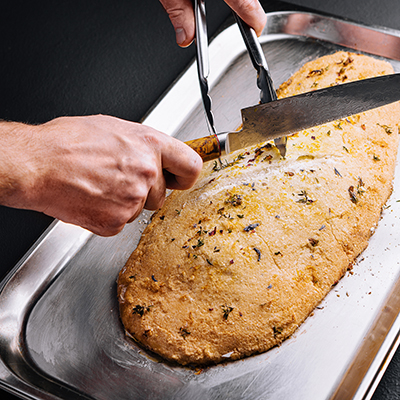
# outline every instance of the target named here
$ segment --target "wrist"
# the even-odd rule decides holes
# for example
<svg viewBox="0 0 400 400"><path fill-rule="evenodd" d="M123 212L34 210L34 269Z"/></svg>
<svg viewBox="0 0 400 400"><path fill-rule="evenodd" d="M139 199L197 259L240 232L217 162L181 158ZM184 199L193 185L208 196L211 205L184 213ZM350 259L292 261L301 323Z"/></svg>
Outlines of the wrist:
<svg viewBox="0 0 400 400"><path fill-rule="evenodd" d="M35 148L37 126L20 123L4 121L0 123L0 142L2 150L0 154L0 204L7 206L18 208L32 208L31 203L33 203L38 169L33 155Z"/></svg>

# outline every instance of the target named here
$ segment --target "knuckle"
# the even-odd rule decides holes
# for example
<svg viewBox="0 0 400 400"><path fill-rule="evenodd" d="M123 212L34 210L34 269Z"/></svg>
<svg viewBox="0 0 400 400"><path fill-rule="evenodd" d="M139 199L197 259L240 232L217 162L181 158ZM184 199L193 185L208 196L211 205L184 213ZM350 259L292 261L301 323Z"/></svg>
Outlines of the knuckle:
<svg viewBox="0 0 400 400"><path fill-rule="evenodd" d="M173 2L165 0L160 0L161 3L168 14L171 20L176 19L182 19L184 15L185 11L180 2L173 1Z"/></svg>
<svg viewBox="0 0 400 400"><path fill-rule="evenodd" d="M151 187L161 174L158 164L155 160L142 160L139 162L133 159L126 158L119 160L116 164L116 169L119 171L115 175L114 179L115 181L113 186L123 191L127 191L131 190L140 193L144 190L147 194L147 188Z"/></svg>
<svg viewBox="0 0 400 400"><path fill-rule="evenodd" d="M115 215L110 218L102 227L102 236L113 236L119 233L124 227L128 221L131 216L131 214L126 213L128 212L124 212L117 215Z"/></svg>
<svg viewBox="0 0 400 400"><path fill-rule="evenodd" d="M95 234L100 236L107 237L113 236L119 233L123 228L125 224L117 224L114 222L110 224L108 223L95 223L81 224L83 228L87 229Z"/></svg>
<svg viewBox="0 0 400 400"><path fill-rule="evenodd" d="M154 209L158 209L160 208L164 205L165 199L165 192L163 196L159 198L157 205L158 206Z"/></svg>
<svg viewBox="0 0 400 400"><path fill-rule="evenodd" d="M145 131L143 134L143 138L147 146L148 146L153 149L158 149L163 146L165 138L165 136L160 133L156 131Z"/></svg>
<svg viewBox="0 0 400 400"><path fill-rule="evenodd" d="M108 237L114 236L121 232L125 225L126 224L119 226L120 227L104 229L102 232L101 236Z"/></svg>
<svg viewBox="0 0 400 400"><path fill-rule="evenodd" d="M181 8L175 7L173 8L169 8L167 11L171 20L171 21L182 20L184 16L184 10Z"/></svg>
<svg viewBox="0 0 400 400"><path fill-rule="evenodd" d="M150 199L146 202L145 207L146 209L151 210L156 210L162 207L164 203L165 199L165 195Z"/></svg>
<svg viewBox="0 0 400 400"><path fill-rule="evenodd" d="M142 168L141 169L140 174L144 180L144 181L148 183L148 186L152 186L153 183L157 180L159 173L156 163L152 162L147 162L142 164Z"/></svg>
<svg viewBox="0 0 400 400"><path fill-rule="evenodd" d="M127 206L115 208L114 209L96 213L96 216L92 216L84 225L85 228L100 236L108 237L113 236L119 233L124 227L132 215L132 209Z"/></svg>

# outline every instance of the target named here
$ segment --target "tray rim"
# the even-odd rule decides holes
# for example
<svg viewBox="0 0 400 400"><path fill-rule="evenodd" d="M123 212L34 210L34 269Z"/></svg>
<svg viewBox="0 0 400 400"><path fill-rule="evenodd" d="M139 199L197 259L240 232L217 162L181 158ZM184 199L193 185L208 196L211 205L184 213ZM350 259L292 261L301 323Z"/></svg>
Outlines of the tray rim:
<svg viewBox="0 0 400 400"><path fill-rule="evenodd" d="M28 271L35 258L53 246L48 240L64 238L73 232L66 244L70 248L69 253L59 254L53 261L53 267L46 269L41 276L46 281L41 294L35 300L33 304L29 301L21 312L25 320L29 317L29 313L33 306L57 277L67 263L87 242L93 234L81 228L55 220L0 283L0 304L4 303L4 293L16 278L19 273ZM400 294L396 296L395 291L400 292L400 277L393 286L391 292L384 301L383 311L390 299L396 297L396 311L392 310L386 316L390 321L390 326L369 366L366 370L359 384L354 389L354 379L349 373L351 365L344 374L331 399L342 399L344 394L348 395L348 388L342 385L350 385L353 392L352 399L369 399L372 395L387 367L391 358L400 344ZM4 352L1 346L4 341L0 333L0 387L23 398L36 400L59 399L64 399L49 392L44 392L40 387L36 387L24 380L8 368L4 359ZM185 85L196 76L196 66L193 61L169 90L157 101L152 109L144 118L143 123L170 134L178 129L180 122L175 119L167 126L160 127L159 122L164 120L160 116L160 108L164 116L167 102L174 93L178 85ZM369 30L400 37L400 31L390 28L375 26L371 26L337 17L306 11L289 11L282 11L266 12L267 16L279 15L304 14L327 20L334 20L344 24L355 25ZM210 44L210 52L211 72L209 83L212 88L224 71L212 62L216 55L225 56L221 50L221 44L227 35L240 35L235 25L231 25L218 34ZM197 94L191 93L190 98L182 99L183 110L181 114L185 115L195 108L201 100L200 89ZM261 39L262 44L274 40L296 37L289 34L266 34ZM232 60L245 51L245 46L239 47L236 42ZM380 312L367 336L371 334L374 327L380 319L382 312ZM334 44L338 44L322 38L314 38ZM362 351L362 346L356 352L358 356ZM19 342L20 348L23 353L23 343ZM358 49L354 48L355 51L366 51ZM348 382L350 377L353 383ZM37 286L32 289L38 290ZM0 321L2 320L0 310Z"/></svg>

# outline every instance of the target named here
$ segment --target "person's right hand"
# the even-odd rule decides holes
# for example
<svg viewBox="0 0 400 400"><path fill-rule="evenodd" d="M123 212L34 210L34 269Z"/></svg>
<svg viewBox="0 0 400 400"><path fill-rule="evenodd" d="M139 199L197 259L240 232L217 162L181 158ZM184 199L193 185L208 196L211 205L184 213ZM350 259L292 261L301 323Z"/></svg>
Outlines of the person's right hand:
<svg viewBox="0 0 400 400"><path fill-rule="evenodd" d="M143 125L108 116L99 115L86 117L62 117L41 125L34 126L10 122L0 122L0 142L2 146L0 157L0 204L12 207L36 210L70 223L82 226L100 235L109 236L118 233L126 223L136 218L143 208L154 210L161 207L165 199L166 189L187 189L194 184L201 170L202 160L197 154L185 144L169 136Z"/></svg>
<svg viewBox="0 0 400 400"><path fill-rule="evenodd" d="M192 0L159 0L168 14L175 31L177 44L182 47L190 45L194 38L195 34L195 21ZM266 15L258 0L224 0L247 24L253 28L258 36L260 36L265 25L266 21Z"/></svg>

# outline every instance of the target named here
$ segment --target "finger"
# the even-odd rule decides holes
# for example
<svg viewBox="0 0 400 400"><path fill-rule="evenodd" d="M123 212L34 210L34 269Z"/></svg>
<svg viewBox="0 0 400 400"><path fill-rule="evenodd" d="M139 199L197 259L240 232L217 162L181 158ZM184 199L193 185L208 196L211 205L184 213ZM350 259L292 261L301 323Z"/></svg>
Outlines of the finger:
<svg viewBox="0 0 400 400"><path fill-rule="evenodd" d="M172 24L175 30L177 44L182 47L186 47L190 45L194 39L195 31L195 26L194 13L193 6L191 0L159 0L168 14Z"/></svg>
<svg viewBox="0 0 400 400"><path fill-rule="evenodd" d="M145 200L143 200L142 204L138 206L133 210L133 214L127 222L128 223L130 223L137 219L138 217L142 211L145 206Z"/></svg>
<svg viewBox="0 0 400 400"><path fill-rule="evenodd" d="M266 15L261 5L258 0L224 0L246 23L253 28L258 36L260 36L266 23Z"/></svg>
<svg viewBox="0 0 400 400"><path fill-rule="evenodd" d="M121 232L125 225L126 224L121 224L120 226L111 228L109 227L102 227L95 224L88 224L86 227L83 223L79 225L99 236L105 237L109 237L114 236Z"/></svg>
<svg viewBox="0 0 400 400"><path fill-rule="evenodd" d="M150 189L145 203L144 208L148 210L156 210L162 207L165 200L166 192L166 182L162 173L160 176Z"/></svg>
<svg viewBox="0 0 400 400"><path fill-rule="evenodd" d="M109 212L108 210L103 212L97 212L97 217L94 217L89 210L86 215L82 218L71 218L67 216L64 219L63 217L59 218L61 221L78 225L90 231L99 236L108 237L113 236L119 233L124 227L127 221L127 217L121 217Z"/></svg>
<svg viewBox="0 0 400 400"><path fill-rule="evenodd" d="M173 189L183 190L191 188L197 180L202 168L203 162L201 158L197 153L184 143L176 139L169 137L170 140L166 143L162 151L162 166L165 171L164 175L166 180L166 188Z"/></svg>

